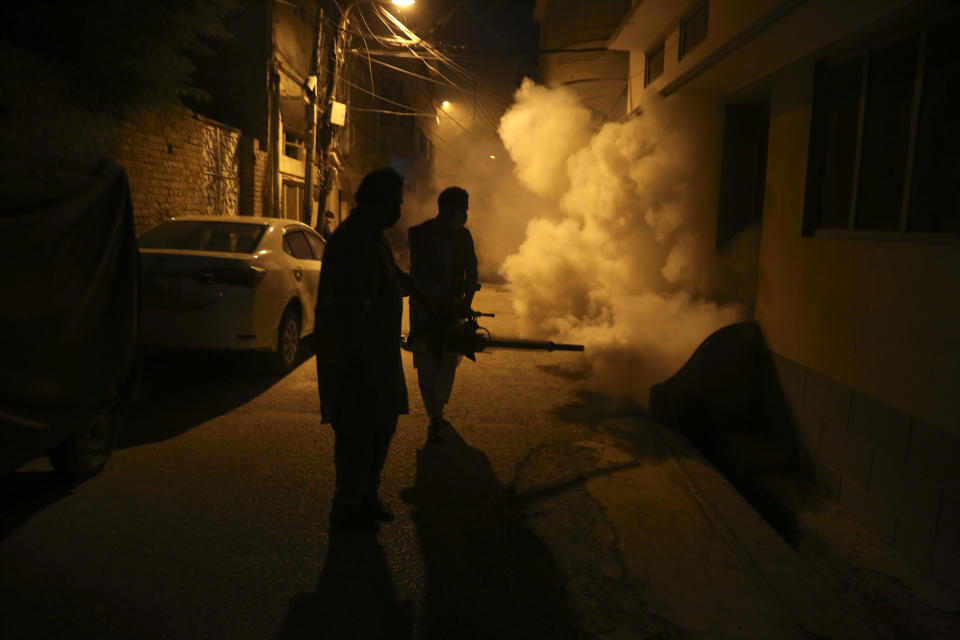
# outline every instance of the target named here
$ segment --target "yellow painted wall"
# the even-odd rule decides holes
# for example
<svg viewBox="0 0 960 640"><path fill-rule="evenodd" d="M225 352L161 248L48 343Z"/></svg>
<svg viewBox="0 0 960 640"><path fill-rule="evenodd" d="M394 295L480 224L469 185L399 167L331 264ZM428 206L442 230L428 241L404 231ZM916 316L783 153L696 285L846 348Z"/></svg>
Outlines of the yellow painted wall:
<svg viewBox="0 0 960 640"><path fill-rule="evenodd" d="M838 238L801 237L801 233L814 65L806 63L789 67L775 77L772 99L768 164L756 314L772 350L851 387L878 398L899 409L960 437L960 241L921 242L892 234L891 240L873 240L852 234Z"/></svg>

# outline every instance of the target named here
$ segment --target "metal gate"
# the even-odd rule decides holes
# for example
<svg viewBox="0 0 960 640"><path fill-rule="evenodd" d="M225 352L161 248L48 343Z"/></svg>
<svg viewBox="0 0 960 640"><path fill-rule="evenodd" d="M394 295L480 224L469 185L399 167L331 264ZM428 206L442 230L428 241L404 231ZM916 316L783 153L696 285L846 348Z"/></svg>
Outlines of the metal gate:
<svg viewBox="0 0 960 640"><path fill-rule="evenodd" d="M206 121L202 129L203 133L202 141L203 153L202 167L206 199L204 213L208 215L238 215L239 176L238 153L240 136L239 132Z"/></svg>

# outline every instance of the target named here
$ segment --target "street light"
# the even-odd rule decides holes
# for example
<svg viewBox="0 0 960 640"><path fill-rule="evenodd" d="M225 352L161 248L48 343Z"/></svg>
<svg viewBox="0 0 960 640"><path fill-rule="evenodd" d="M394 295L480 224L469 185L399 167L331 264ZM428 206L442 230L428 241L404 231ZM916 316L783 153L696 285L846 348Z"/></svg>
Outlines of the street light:
<svg viewBox="0 0 960 640"><path fill-rule="evenodd" d="M448 100L444 100L442 103L442 105L443 109L448 110L451 104Z"/></svg>

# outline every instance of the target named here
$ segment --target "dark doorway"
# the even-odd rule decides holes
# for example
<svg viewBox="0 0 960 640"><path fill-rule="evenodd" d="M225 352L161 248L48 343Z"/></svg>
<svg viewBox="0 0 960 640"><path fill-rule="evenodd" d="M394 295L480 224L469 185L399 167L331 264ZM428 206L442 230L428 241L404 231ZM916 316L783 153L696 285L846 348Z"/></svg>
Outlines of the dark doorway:
<svg viewBox="0 0 960 640"><path fill-rule="evenodd" d="M721 250L728 248L731 240L739 233L754 224L759 225L762 217L766 171L769 118L768 105L726 105L725 124L716 246Z"/></svg>

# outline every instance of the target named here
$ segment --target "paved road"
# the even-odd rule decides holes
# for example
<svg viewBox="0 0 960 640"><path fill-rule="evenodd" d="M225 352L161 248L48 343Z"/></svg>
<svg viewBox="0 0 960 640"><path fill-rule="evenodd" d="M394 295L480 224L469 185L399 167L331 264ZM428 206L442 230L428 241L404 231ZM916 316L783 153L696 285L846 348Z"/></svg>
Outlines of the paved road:
<svg viewBox="0 0 960 640"><path fill-rule="evenodd" d="M455 428L444 444L425 446L426 424L409 355L404 354L413 412L402 417L385 472L383 495L397 506L399 517L376 538L330 537L327 521L333 485L332 432L319 423L313 359L280 380L260 375L247 357L156 356L149 360L142 396L121 447L103 474L73 489L57 484L44 460L35 461L7 480L3 490L4 512L0 520L0 638L30 638L563 638L594 634L610 618L602 603L611 593L599 593L592 617L571 606L564 587L577 578L533 529L554 528L521 500L515 488L537 485L537 474L556 474L549 457L590 436L593 424L608 417L571 370L579 354L499 351L462 364L448 416ZM584 495L568 494L568 507L580 511L566 539L603 538L603 513ZM488 325L500 336L514 332L508 293L489 287L480 293L475 306L498 315ZM616 580L620 562L609 546L590 544L572 554Z"/></svg>

